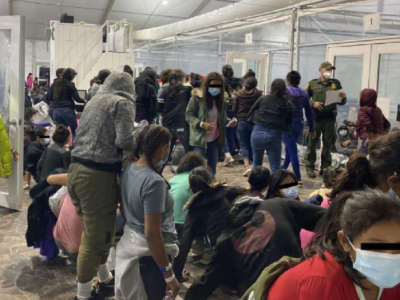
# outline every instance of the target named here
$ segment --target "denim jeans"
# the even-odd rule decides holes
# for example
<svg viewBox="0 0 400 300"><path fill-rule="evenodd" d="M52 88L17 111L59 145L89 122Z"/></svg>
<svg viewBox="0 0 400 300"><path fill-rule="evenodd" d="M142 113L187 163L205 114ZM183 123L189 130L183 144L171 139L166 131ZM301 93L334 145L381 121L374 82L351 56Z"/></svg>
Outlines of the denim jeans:
<svg viewBox="0 0 400 300"><path fill-rule="evenodd" d="M194 147L193 151L199 153L204 156L207 160L208 165L215 176L216 172L216 167L218 162L219 152L219 146L218 139L215 140L207 143L207 149L205 149L201 147Z"/></svg>
<svg viewBox="0 0 400 300"><path fill-rule="evenodd" d="M54 108L53 113L53 119L56 124L62 124L68 127L70 127L73 138L75 135L76 130L77 126L77 121L75 111L71 108L66 107L64 108Z"/></svg>
<svg viewBox="0 0 400 300"><path fill-rule="evenodd" d="M271 173L274 173L280 169L281 156L282 144L282 130L268 129L258 125L255 125L252 132L251 139L251 144L253 151L253 167L261 166L263 162L264 152L267 151L268 160L270 165Z"/></svg>
<svg viewBox="0 0 400 300"><path fill-rule="evenodd" d="M252 160L251 136L251 135L253 128L253 123L244 120L240 120L238 124L238 129L240 145L241 154L243 158L247 158L250 160Z"/></svg>
<svg viewBox="0 0 400 300"><path fill-rule="evenodd" d="M231 127L227 127L226 130L226 140L225 153L228 152L233 156L237 154L238 152L239 147L237 139L237 129L236 127L232 128Z"/></svg>
<svg viewBox="0 0 400 300"><path fill-rule="evenodd" d="M283 166L283 169L288 169L290 162L292 165L292 167L297 178L300 182L301 178L300 167L299 162L297 146L297 142L299 138L303 132L303 123L298 121L292 123L291 134L284 133L283 138L285 145L285 150L286 154L285 159Z"/></svg>

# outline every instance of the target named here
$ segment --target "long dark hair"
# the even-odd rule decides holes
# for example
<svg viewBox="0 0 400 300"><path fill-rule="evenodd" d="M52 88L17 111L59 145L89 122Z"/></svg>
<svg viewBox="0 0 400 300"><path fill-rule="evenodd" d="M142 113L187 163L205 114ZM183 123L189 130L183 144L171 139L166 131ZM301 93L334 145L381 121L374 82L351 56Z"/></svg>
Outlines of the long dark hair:
<svg viewBox="0 0 400 300"><path fill-rule="evenodd" d="M211 184L213 181L213 175L207 167L201 166L202 167L197 167L191 171L189 177L189 181L190 187L193 193L202 192L207 192L211 190L212 189Z"/></svg>
<svg viewBox="0 0 400 300"><path fill-rule="evenodd" d="M223 106L225 88L224 87L224 80L222 76L218 73L216 72L212 72L207 75L207 76L203 84L203 96L207 103L207 105L208 109L212 109L214 99L216 100L215 103L217 107L218 111L221 111ZM220 81L221 83L221 91L220 95L216 98L213 97L209 94L208 89L210 86L210 82L215 80L216 81Z"/></svg>
<svg viewBox="0 0 400 300"><path fill-rule="evenodd" d="M372 188L376 187L376 182L373 175L372 175L369 162L365 154L359 153L354 153L350 158L346 166L346 169L341 173L337 179L330 196L332 198L336 197L340 193L346 191L351 191L360 190L366 187Z"/></svg>
<svg viewBox="0 0 400 300"><path fill-rule="evenodd" d="M136 141L136 148L134 152L134 156L138 158L143 154L149 165L154 171L159 172L153 164L152 159L157 150L161 147L170 143L172 136L168 129L162 126L153 124L142 129L138 135Z"/></svg>
<svg viewBox="0 0 400 300"><path fill-rule="evenodd" d="M75 70L71 68L65 68L63 72L62 78L57 79L55 82L54 94L56 101L61 96L63 88L67 84L66 81L68 82L72 82L72 81L75 77L77 74Z"/></svg>
<svg viewBox="0 0 400 300"><path fill-rule="evenodd" d="M287 96L287 89L285 81L282 79L276 79L272 82L271 86L271 90L270 94L274 96L276 96L280 98Z"/></svg>
<svg viewBox="0 0 400 300"><path fill-rule="evenodd" d="M196 152L189 152L182 158L179 164L176 172L177 174L189 172L196 168L196 167L205 166L206 161L205 160L202 155Z"/></svg>
<svg viewBox="0 0 400 300"><path fill-rule="evenodd" d="M266 197L267 199L276 197L280 197L281 183L282 182L284 178L289 177L293 178L295 183L292 185L297 185L298 183L297 178L295 174L289 171L285 170L279 170L273 174L270 179L269 189Z"/></svg>
<svg viewBox="0 0 400 300"><path fill-rule="evenodd" d="M327 212L320 223L321 225L305 251L304 259L310 258L317 254L325 260L325 250L333 255L338 262L342 264L347 275L356 283L361 286L361 280L366 278L353 268L353 263L349 254L345 252L337 237L337 231L342 230L348 238L352 241L375 224L384 221L388 221L395 220L400 222L400 201L378 190L367 189L363 191L342 193L333 200Z"/></svg>

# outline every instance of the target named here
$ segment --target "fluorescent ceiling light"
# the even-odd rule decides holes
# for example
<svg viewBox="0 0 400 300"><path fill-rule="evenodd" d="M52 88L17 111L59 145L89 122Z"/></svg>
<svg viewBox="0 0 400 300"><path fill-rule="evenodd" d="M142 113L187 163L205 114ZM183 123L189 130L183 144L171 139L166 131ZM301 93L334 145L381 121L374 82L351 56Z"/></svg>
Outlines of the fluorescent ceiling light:
<svg viewBox="0 0 400 300"><path fill-rule="evenodd" d="M167 5L168 4L168 0L163 0L162 3L162 5Z"/></svg>

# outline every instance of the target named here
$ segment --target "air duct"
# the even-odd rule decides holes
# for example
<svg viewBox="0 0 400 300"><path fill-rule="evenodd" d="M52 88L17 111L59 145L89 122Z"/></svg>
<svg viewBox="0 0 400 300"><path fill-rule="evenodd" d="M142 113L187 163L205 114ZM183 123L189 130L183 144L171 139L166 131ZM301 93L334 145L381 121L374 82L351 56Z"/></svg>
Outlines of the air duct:
<svg viewBox="0 0 400 300"><path fill-rule="evenodd" d="M322 4L320 6L330 6L344 2L349 3L361 1L337 0L310 0L306 1L302 0L244 0L225 7L202 15L174 23L162 26L136 31L133 38L137 41L154 41L181 35L186 35L197 30L218 29L222 26L231 24L235 22L242 22L245 24L250 21L252 16L255 18L272 13L284 12L296 7L306 7L310 5ZM247 18L249 20L243 20Z"/></svg>

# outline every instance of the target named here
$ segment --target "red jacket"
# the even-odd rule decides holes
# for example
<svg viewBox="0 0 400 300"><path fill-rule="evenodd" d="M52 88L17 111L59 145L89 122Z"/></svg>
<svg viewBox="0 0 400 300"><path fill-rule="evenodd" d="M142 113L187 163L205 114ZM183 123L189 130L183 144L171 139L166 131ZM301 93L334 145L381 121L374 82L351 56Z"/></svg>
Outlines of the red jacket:
<svg viewBox="0 0 400 300"><path fill-rule="evenodd" d="M378 135L386 133L390 128L390 124L383 114L380 108L376 106L377 98L377 94L375 90L371 89L365 89L361 91L360 100L360 109L358 113L358 118L356 124L357 135L362 139L367 139L369 134Z"/></svg>
<svg viewBox="0 0 400 300"><path fill-rule="evenodd" d="M342 265L338 263L330 253L326 252L326 259L324 260L318 255L301 263L295 267L289 270L280 276L270 289L267 300L345 300L359 300L352 280L347 275L344 270ZM390 289L385 289L382 294L380 300L396 300L400 299L400 285Z"/></svg>

